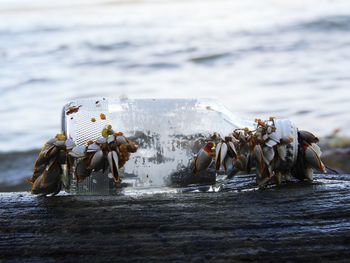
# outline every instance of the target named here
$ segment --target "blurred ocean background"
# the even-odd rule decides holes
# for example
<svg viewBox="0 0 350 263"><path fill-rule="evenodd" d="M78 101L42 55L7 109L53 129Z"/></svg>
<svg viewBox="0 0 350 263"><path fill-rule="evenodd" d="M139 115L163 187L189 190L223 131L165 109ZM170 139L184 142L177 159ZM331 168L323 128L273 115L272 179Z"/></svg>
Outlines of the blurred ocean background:
<svg viewBox="0 0 350 263"><path fill-rule="evenodd" d="M342 135L350 135L350 1L346 0L266 0L262 1L250 0L177 0L140 1L134 0L65 0L57 1L35 0L0 0L0 186L17 184L30 175L34 160L39 149L45 141L59 131L62 106L70 100L81 97L176 98L216 98L225 104L230 110L243 119L274 116L293 120L298 126L324 136L339 128Z"/></svg>

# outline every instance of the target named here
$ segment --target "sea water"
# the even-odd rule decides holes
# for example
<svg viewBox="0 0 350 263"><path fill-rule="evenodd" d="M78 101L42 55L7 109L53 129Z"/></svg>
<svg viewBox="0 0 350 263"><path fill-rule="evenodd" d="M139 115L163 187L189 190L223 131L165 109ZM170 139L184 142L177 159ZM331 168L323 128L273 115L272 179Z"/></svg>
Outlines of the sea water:
<svg viewBox="0 0 350 263"><path fill-rule="evenodd" d="M293 1L268 0L264 1L196 0L181 1L163 0L144 1L76 0L72 1L14 0L1 0L0 8L0 183L15 184L29 176L38 150L46 140L55 135L60 129L61 108L66 103L77 98L97 97L162 98L216 98L242 119L267 118L271 116L291 119L298 127L315 132L318 136L327 135L338 127L344 135L349 135L350 81L350 2L346 0L332 1L325 0Z"/></svg>

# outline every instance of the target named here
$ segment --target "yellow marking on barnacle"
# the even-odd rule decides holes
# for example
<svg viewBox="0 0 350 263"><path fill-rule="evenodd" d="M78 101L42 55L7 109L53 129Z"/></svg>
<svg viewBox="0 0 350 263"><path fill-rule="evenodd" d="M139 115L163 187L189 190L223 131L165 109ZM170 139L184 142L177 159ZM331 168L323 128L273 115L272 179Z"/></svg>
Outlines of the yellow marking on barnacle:
<svg viewBox="0 0 350 263"><path fill-rule="evenodd" d="M66 136L64 134L60 133L59 133L57 134L56 134L55 138L60 141L65 141L66 140Z"/></svg>
<svg viewBox="0 0 350 263"><path fill-rule="evenodd" d="M96 118L92 117L94 118L91 118L91 122L96 122Z"/></svg>
<svg viewBox="0 0 350 263"><path fill-rule="evenodd" d="M109 131L107 128L104 128L101 133L104 138L107 138L109 134L108 135Z"/></svg>
<svg viewBox="0 0 350 263"><path fill-rule="evenodd" d="M110 135L111 135L110 133L112 129L112 125L108 124L110 125L106 125L104 129L103 129L101 133L104 138L106 138Z"/></svg>
<svg viewBox="0 0 350 263"><path fill-rule="evenodd" d="M100 114L100 119L102 120L106 120L106 115L103 113Z"/></svg>

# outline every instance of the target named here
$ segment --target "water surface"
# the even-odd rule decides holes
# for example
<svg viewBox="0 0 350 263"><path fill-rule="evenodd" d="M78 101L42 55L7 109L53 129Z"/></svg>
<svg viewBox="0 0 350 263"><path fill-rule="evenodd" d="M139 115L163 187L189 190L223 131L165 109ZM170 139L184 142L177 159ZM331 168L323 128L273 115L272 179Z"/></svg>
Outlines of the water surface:
<svg viewBox="0 0 350 263"><path fill-rule="evenodd" d="M238 116L247 119L272 116L290 118L300 127L325 135L337 128L344 134L349 135L350 79L350 1L311 0L307 1L279 1L275 0L259 1L209 1L113 1L103 0L46 2L42 0L20 1L3 0L0 4L0 152L0 161L2 168L17 164L18 170L13 174L30 173L26 159L33 158L31 150L39 149L43 142L60 130L60 109L68 101L78 97L128 97L132 98L197 97L217 98ZM0 180L12 178L6 169L0 172ZM13 154L9 162L7 156Z"/></svg>

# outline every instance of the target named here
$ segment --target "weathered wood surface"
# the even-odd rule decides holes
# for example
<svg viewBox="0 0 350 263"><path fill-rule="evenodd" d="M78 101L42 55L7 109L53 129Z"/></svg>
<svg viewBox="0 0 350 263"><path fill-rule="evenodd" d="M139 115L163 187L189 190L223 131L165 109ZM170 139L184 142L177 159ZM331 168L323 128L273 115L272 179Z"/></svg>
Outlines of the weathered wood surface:
<svg viewBox="0 0 350 263"><path fill-rule="evenodd" d="M70 262L120 262L124 261L157 262L203 261L220 262L245 261L274 262L350 262L350 177L346 175L327 176L319 176L314 184L300 183L263 190L239 191L233 190L211 193L190 193L162 194L139 196L58 196L51 198L40 198L24 193L0 193L0 248L1 262L61 262L62 260Z"/></svg>

